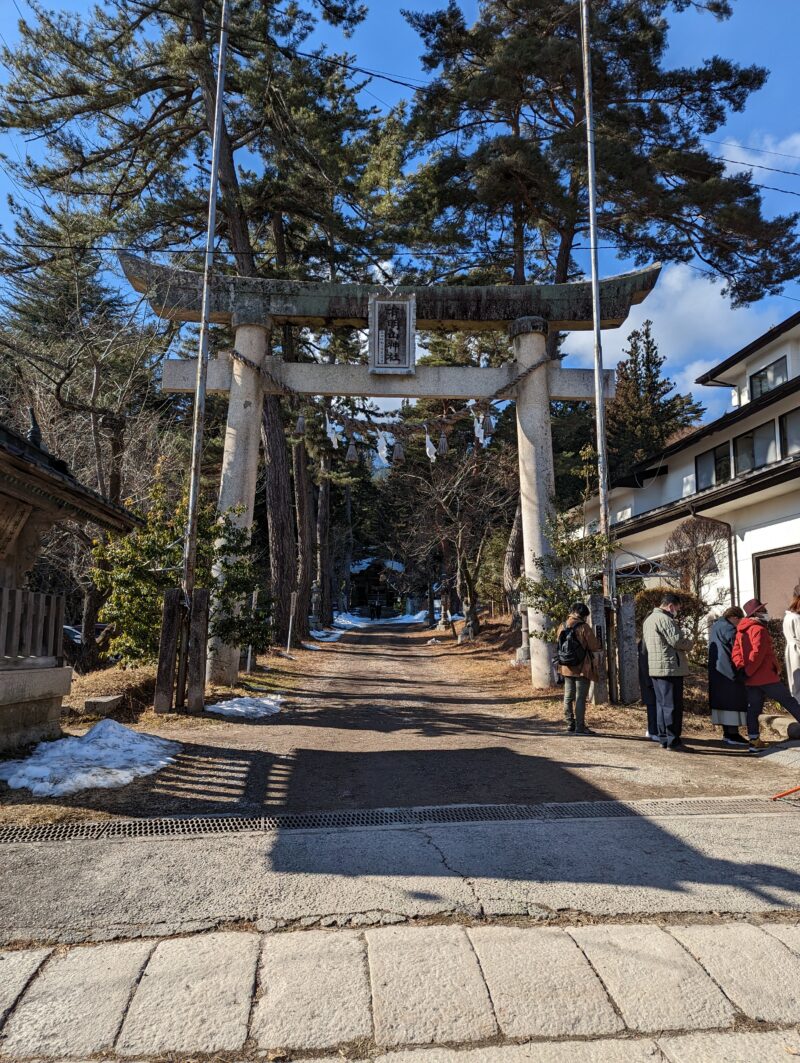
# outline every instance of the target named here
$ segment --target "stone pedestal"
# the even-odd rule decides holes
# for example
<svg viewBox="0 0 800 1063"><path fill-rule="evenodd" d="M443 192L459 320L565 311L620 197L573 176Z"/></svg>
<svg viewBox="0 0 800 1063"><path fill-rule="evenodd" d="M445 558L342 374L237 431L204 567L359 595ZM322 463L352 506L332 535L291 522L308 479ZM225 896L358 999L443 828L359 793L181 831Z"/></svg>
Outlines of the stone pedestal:
<svg viewBox="0 0 800 1063"><path fill-rule="evenodd" d="M259 457L263 392L260 374L249 366L235 359L232 364L232 375L222 464L218 510L223 513L235 507L242 507L232 518L237 525L249 528L252 523ZM223 644L218 638L212 638L209 643L207 678L209 682L231 686L235 681L239 670L240 649ZM235 319L235 350L257 365L261 366L266 353L270 329L268 325Z"/></svg>
<svg viewBox="0 0 800 1063"><path fill-rule="evenodd" d="M0 751L13 750L42 740L59 738L61 734L60 719L63 696L70 691L72 669L68 667L43 667L39 668L14 668L0 672Z"/></svg>
<svg viewBox="0 0 800 1063"><path fill-rule="evenodd" d="M535 558L545 556L550 550L546 532L546 525L551 512L555 486L550 421L550 401L548 383L548 364L545 360L546 323L542 318L529 317L516 320L510 327L519 372L541 362L518 386L516 405L523 545L523 570L527 578L536 579L541 575L535 564ZM552 686L551 645L534 635L548 630L551 619L532 609L528 609L528 626L533 637L529 640L532 681L535 688Z"/></svg>

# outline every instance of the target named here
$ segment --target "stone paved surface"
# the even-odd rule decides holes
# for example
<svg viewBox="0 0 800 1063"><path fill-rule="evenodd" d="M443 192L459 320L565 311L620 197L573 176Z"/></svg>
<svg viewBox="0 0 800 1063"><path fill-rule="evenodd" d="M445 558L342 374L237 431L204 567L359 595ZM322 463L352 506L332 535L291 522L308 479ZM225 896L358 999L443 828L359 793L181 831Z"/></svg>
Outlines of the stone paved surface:
<svg viewBox="0 0 800 1063"><path fill-rule="evenodd" d="M508 927L484 927L471 929L469 933L490 989L498 1024L507 1037L515 1039L605 1035L618 1032L625 1024L615 1011L603 986L584 955L566 932L558 928L543 928L536 931L536 948L532 950L530 930Z"/></svg>
<svg viewBox="0 0 800 1063"><path fill-rule="evenodd" d="M0 952L0 1023L4 1020L32 977L50 953L50 949L34 949L21 952Z"/></svg>
<svg viewBox="0 0 800 1063"><path fill-rule="evenodd" d="M733 1003L752 1019L780 1023L800 1022L800 957L780 941L755 926L740 924L731 926L698 926L675 928L671 931L698 960L724 990Z"/></svg>
<svg viewBox="0 0 800 1063"><path fill-rule="evenodd" d="M653 1031L683 1029L709 1029L730 1025L734 1015L734 1008L695 960L668 933L656 926L594 926L574 929L570 932L592 964L619 1008L628 1028L641 1031Z"/></svg>
<svg viewBox="0 0 800 1063"><path fill-rule="evenodd" d="M389 927L367 933L374 1008L375 1035L378 1044L393 1045L477 1041L493 1037L498 1032L490 1000L477 958L466 933L460 927L430 927L423 933L412 927Z"/></svg>
<svg viewBox="0 0 800 1063"><path fill-rule="evenodd" d="M372 1037L371 1001L365 942L361 934L351 931L330 932L311 931L266 937L264 942L260 974L262 995L255 1008L251 1033L258 1045L269 1049L279 1045L286 1048L326 1049Z"/></svg>
<svg viewBox="0 0 800 1063"><path fill-rule="evenodd" d="M179 1059L222 1052L226 1061L298 1054L306 1063L353 1059L398 1063L767 1063L799 1055L800 925L777 922L727 922L672 926L621 924L572 927L423 925L356 930L313 929L261 935L249 930L217 932L155 942L144 940L59 949L25 949L0 955L4 1000L11 999L9 1016L0 1025L0 1060L79 1063L93 1056L133 1063L165 1057ZM746 1030L754 1021L768 1024L763 1031Z"/></svg>
<svg viewBox="0 0 800 1063"><path fill-rule="evenodd" d="M112 1048L135 985L153 948L153 943L145 941L77 948L62 955L53 956L33 981L3 1027L0 1049L4 1055L16 1058L39 1054L90 1055Z"/></svg>
<svg viewBox="0 0 800 1063"><path fill-rule="evenodd" d="M157 946L145 970L122 1027L118 1046L121 1052L150 1055L179 1051L211 1052L240 1049L247 1036L260 938L256 934L229 932L165 941Z"/></svg>

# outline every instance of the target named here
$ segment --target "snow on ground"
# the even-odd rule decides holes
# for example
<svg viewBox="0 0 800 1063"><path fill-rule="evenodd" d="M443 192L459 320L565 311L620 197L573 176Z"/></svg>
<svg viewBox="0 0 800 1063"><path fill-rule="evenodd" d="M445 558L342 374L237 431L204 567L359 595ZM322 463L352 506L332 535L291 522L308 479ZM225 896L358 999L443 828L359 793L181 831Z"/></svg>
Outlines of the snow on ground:
<svg viewBox="0 0 800 1063"><path fill-rule="evenodd" d="M325 641L334 642L341 638L343 632L332 630L310 630L309 635L318 641Z"/></svg>
<svg viewBox="0 0 800 1063"><path fill-rule="evenodd" d="M319 651L323 648L314 644L301 642L301 648L306 650L315 651Z"/></svg>
<svg viewBox="0 0 800 1063"><path fill-rule="evenodd" d="M181 744L150 735L139 733L113 720L105 719L96 724L84 735L39 743L28 757L21 760L0 762L0 776L12 789L29 788L36 796L55 797L68 795L89 788L115 788L127 785L136 778L156 772L173 761Z"/></svg>
<svg viewBox="0 0 800 1063"><path fill-rule="evenodd" d="M334 620L334 626L345 629L350 628L360 629L375 626L413 624L427 621L428 614L427 610L423 610L413 615L406 614L401 616L390 618L383 618L379 620L374 620L349 613L338 613Z"/></svg>
<svg viewBox="0 0 800 1063"><path fill-rule="evenodd" d="M282 698L274 694L262 697L238 697L204 706L206 712L237 718L258 719L274 715L280 712Z"/></svg>
<svg viewBox="0 0 800 1063"><path fill-rule="evenodd" d="M405 565L398 561L390 559L377 559L374 557L368 557L351 564L350 569L351 574L358 574L364 571L376 562L382 565L384 569L400 573L405 572Z"/></svg>

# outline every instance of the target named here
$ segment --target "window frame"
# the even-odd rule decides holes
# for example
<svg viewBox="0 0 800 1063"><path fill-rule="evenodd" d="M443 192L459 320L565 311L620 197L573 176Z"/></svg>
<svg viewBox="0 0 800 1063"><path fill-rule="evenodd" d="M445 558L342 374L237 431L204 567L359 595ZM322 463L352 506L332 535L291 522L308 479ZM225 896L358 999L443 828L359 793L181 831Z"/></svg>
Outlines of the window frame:
<svg viewBox="0 0 800 1063"><path fill-rule="evenodd" d="M695 456L695 483L696 491L708 490L732 479L734 475L734 466L731 440L728 440ZM708 455L713 455L712 470L712 482L704 487L700 487L699 461ZM728 474L726 478L717 478L717 451L727 450Z"/></svg>
<svg viewBox="0 0 800 1063"><path fill-rule="evenodd" d="M766 467L774 463L779 460L778 453L779 440L776 423L776 419L773 417L762 422L732 438L732 450L734 474L737 477ZM772 425L773 442L776 452L776 457L771 461L767 461L759 465L753 464L750 468L742 470L738 469L737 454L737 442L746 436L753 435L761 429L769 425Z"/></svg>
<svg viewBox="0 0 800 1063"><path fill-rule="evenodd" d="M748 381L749 389L749 396L751 401L756 400L773 391L788 381L789 377L788 359L786 354L780 356L760 369L749 375ZM762 374L766 373L771 369L779 364L781 361L784 365L784 379L781 383L761 390L757 396L754 392L754 380Z"/></svg>
<svg viewBox="0 0 800 1063"><path fill-rule="evenodd" d="M785 428L785 423L790 416L796 416L800 415L800 408L795 408L787 411L778 417L778 435L780 450L780 456L781 460L789 457L795 457L800 455L800 448L793 454L788 454L787 441L787 436Z"/></svg>

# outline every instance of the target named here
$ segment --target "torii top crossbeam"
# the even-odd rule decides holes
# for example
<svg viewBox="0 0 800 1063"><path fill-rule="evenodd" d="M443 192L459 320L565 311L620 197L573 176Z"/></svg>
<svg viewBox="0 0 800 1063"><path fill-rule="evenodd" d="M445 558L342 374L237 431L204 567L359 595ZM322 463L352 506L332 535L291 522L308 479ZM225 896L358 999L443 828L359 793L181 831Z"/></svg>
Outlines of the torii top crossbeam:
<svg viewBox="0 0 800 1063"><path fill-rule="evenodd" d="M393 287L392 295L416 294L416 321L418 328L475 331L506 328L519 318L542 317L553 330L583 330L592 328L591 282L584 281L561 284L530 284L522 285ZM337 326L363 327L368 323L369 297L382 286L252 278L218 275L213 278L210 321L221 324L255 322L291 323L318 328ZM202 274L150 262L127 252L119 255L124 274L137 292L145 294L158 316L180 321L200 321ZM660 271L660 264L605 279L601 283L601 315L603 328L620 327L633 305L641 302L654 287Z"/></svg>

